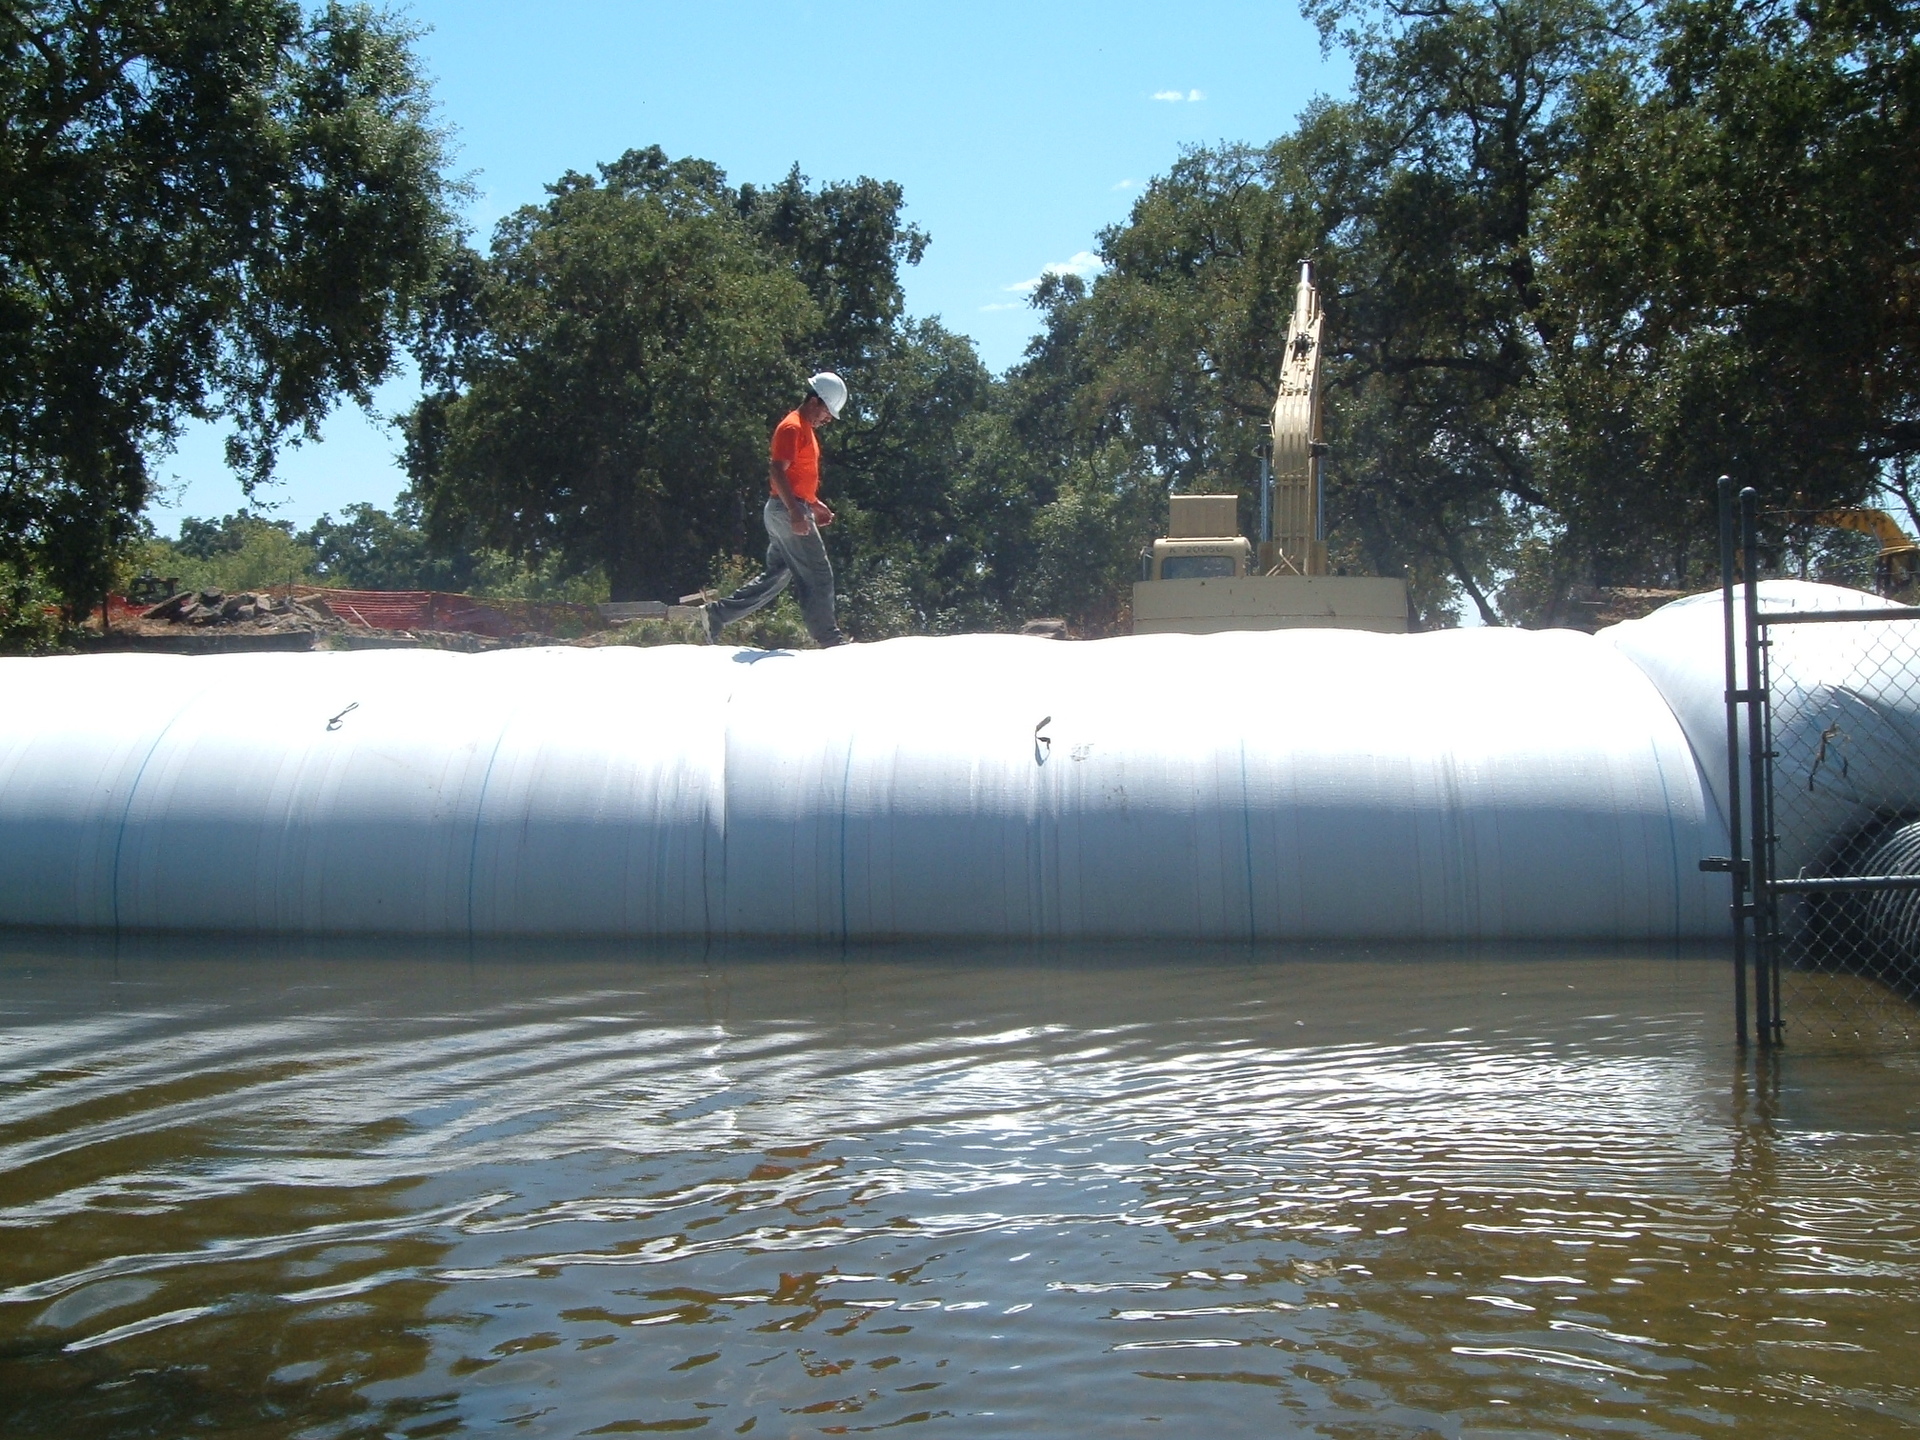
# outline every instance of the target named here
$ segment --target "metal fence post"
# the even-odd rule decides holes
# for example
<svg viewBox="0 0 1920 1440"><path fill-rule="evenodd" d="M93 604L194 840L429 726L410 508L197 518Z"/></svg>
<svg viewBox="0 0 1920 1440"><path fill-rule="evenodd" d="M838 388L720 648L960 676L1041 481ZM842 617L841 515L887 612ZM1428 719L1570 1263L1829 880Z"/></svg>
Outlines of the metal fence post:
<svg viewBox="0 0 1920 1440"><path fill-rule="evenodd" d="M1720 547L1724 632L1725 698L1727 737L1727 793L1731 898L1730 911L1733 929L1734 1007L1737 1043L1744 1048L1748 1041L1746 957L1747 921L1747 875L1743 859L1741 786L1740 702L1735 615L1736 548L1733 487L1731 477L1723 476L1718 480Z"/></svg>
<svg viewBox="0 0 1920 1440"><path fill-rule="evenodd" d="M1780 923L1777 853L1780 833L1776 813L1777 780L1773 690L1773 635L1762 619L1759 629L1760 672L1755 682L1760 698L1762 732L1754 741L1762 758L1763 791L1753 802L1761 807L1767 859L1764 873L1765 893L1755 890L1756 930L1764 929L1766 947L1764 977L1769 992L1770 1042L1777 1046L1784 1043L1784 1017L1781 992L1781 975L1786 944Z"/></svg>
<svg viewBox="0 0 1920 1440"><path fill-rule="evenodd" d="M1766 801L1768 773L1767 681L1757 597L1759 566L1756 489L1747 486L1740 491L1740 525L1743 566L1747 728L1749 847L1755 1031L1763 1047L1779 1038L1773 1014L1774 987L1769 977L1775 949L1770 928L1770 834Z"/></svg>

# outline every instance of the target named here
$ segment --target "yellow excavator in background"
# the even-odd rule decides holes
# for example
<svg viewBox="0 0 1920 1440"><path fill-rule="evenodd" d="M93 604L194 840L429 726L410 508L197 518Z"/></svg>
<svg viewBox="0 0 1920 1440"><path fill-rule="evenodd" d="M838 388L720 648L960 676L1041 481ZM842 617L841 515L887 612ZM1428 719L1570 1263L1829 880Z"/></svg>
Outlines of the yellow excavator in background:
<svg viewBox="0 0 1920 1440"><path fill-rule="evenodd" d="M1881 547L1875 559L1873 583L1875 591L1883 596L1904 598L1920 584L1920 548L1893 517L1883 510L1863 507L1847 507L1819 513L1813 517L1813 524L1868 534L1878 540Z"/></svg>
<svg viewBox="0 0 1920 1440"><path fill-rule="evenodd" d="M1301 263L1294 311L1271 419L1271 458L1263 468L1259 545L1238 533L1236 495L1177 495L1170 498L1168 535L1152 541L1133 591L1134 633L1207 633L1288 628L1337 628L1401 634L1408 629L1407 586L1403 578L1329 575L1321 509L1323 459L1321 368L1325 318L1310 262Z"/></svg>

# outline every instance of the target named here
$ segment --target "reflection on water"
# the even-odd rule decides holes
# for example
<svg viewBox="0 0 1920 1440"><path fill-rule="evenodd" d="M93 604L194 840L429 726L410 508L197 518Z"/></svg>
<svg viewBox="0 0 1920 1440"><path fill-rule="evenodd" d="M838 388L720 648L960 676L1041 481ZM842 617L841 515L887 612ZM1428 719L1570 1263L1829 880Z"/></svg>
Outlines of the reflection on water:
<svg viewBox="0 0 1920 1440"><path fill-rule="evenodd" d="M856 954L338 951L227 942L120 944L15 937L0 943L0 1423L11 1436L598 1434L854 1434L902 1424L954 1435L1901 1435L1920 1423L1920 1068L1909 1058L1791 1056L1758 1073L1726 1044L1727 972L1719 961L1606 954L860 952Z"/></svg>

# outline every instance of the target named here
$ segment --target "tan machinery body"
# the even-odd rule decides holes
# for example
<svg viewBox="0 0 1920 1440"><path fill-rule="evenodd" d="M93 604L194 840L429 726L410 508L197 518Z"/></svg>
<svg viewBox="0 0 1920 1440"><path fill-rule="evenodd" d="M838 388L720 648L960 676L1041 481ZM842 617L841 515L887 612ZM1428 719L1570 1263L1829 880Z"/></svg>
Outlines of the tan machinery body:
<svg viewBox="0 0 1920 1440"><path fill-rule="evenodd" d="M1404 579L1328 575L1325 545L1319 534L1322 439L1320 363L1324 319L1309 263L1302 265L1288 347L1272 415L1273 540L1256 549L1239 532L1236 496L1172 496L1168 536L1154 542L1133 598L1134 633L1207 633L1294 628L1339 628L1403 634L1409 626Z"/></svg>
<svg viewBox="0 0 1920 1440"><path fill-rule="evenodd" d="M1134 588L1133 632L1137 634L1176 633L1193 634L1299 628L1333 628L1404 634L1408 628L1405 581L1397 578L1271 575L1137 583Z"/></svg>

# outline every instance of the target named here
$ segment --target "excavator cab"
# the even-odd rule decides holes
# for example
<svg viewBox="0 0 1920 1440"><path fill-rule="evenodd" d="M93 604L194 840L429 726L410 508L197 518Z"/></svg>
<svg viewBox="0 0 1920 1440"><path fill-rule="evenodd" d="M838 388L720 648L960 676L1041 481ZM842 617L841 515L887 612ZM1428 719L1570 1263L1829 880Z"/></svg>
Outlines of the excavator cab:
<svg viewBox="0 0 1920 1440"><path fill-rule="evenodd" d="M1142 580L1151 581L1241 578L1251 573L1253 555L1252 544L1238 533L1236 495L1188 495L1171 497L1169 508L1169 536L1155 540L1144 558Z"/></svg>

